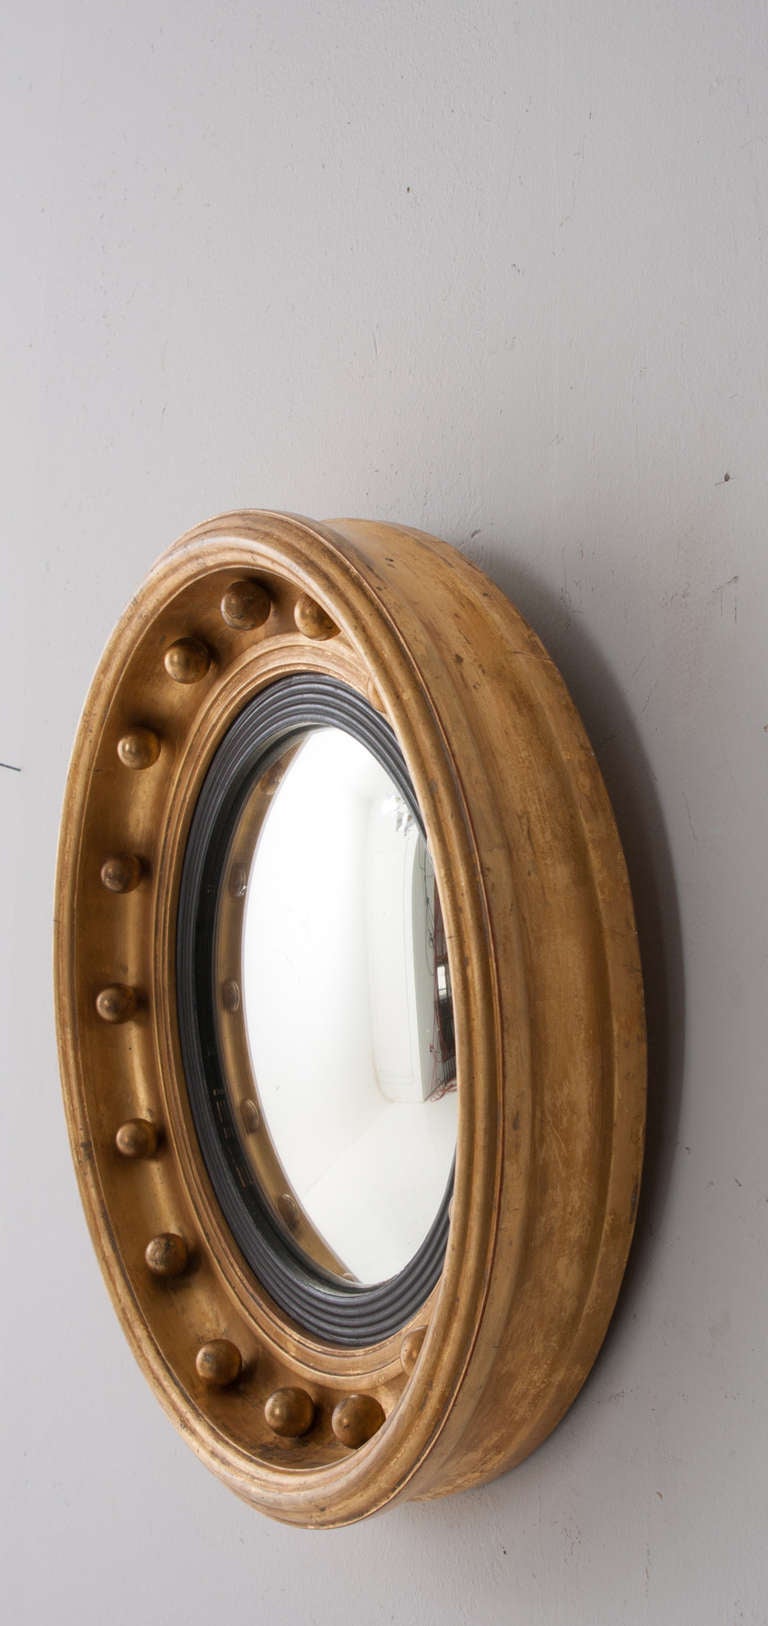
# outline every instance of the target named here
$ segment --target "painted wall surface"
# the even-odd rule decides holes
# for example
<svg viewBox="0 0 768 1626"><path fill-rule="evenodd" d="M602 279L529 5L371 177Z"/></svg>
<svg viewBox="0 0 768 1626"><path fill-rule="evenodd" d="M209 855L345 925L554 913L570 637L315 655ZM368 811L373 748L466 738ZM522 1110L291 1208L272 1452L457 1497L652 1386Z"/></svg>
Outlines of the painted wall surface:
<svg viewBox="0 0 768 1626"><path fill-rule="evenodd" d="M766 1375L768 1219L766 693L768 433L768 24L763 0L564 0L560 3L308 0L6 0L0 23L2 589L0 771L2 1119L2 1589L8 1622L173 1626L246 1619L290 1626L533 1626L761 1626L768 1618ZM65 1143L49 995L51 891L59 804L79 706L110 628L157 552L200 518L237 504L398 518L443 534L483 565L529 616L568 678L610 786L635 885L646 967L652 1047L650 1144L637 1245L609 1340L582 1397L546 1446L502 1482L444 1503L404 1506L361 1527L322 1536L275 1527L236 1502L199 1465L158 1409L122 1340L92 1255Z"/></svg>

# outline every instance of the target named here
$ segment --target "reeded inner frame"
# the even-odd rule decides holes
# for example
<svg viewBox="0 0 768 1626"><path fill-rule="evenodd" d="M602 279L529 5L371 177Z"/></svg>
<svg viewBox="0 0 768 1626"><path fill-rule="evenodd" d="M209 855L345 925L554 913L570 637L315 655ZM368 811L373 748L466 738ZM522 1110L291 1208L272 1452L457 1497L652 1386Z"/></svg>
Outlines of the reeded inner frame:
<svg viewBox="0 0 768 1626"><path fill-rule="evenodd" d="M295 1243L276 1216L274 1201L245 1152L226 1081L227 1063L220 1040L221 984L213 974L219 892L232 861L231 840L242 807L256 781L291 740L308 728L328 726L342 729L361 742L386 771L424 831L418 802L393 730L364 697L334 679L320 674L299 674L279 680L255 697L232 724L208 771L190 827L179 896L177 943L177 994L181 1045L195 1126L206 1167L232 1235L263 1287L302 1328L332 1344L353 1347L381 1342L411 1321L438 1281L445 1255L452 1176L428 1234L410 1261L396 1276L372 1286L344 1281L318 1258L317 1239L307 1215L297 1212Z"/></svg>

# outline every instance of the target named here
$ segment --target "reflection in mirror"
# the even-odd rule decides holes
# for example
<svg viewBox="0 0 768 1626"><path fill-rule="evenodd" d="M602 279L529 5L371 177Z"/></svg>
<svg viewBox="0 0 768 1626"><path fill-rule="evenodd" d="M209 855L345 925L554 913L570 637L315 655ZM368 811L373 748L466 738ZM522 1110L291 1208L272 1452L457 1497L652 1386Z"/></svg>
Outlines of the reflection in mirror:
<svg viewBox="0 0 768 1626"><path fill-rule="evenodd" d="M220 899L216 963L224 992L220 1019L225 1070L245 1150L276 1215L302 1251L338 1276L371 1285L403 1270L423 1242L438 1213L451 1174L456 1142L455 1050L448 956L432 861L419 822L398 787L371 751L339 727L321 727L290 738L250 790L235 830Z"/></svg>

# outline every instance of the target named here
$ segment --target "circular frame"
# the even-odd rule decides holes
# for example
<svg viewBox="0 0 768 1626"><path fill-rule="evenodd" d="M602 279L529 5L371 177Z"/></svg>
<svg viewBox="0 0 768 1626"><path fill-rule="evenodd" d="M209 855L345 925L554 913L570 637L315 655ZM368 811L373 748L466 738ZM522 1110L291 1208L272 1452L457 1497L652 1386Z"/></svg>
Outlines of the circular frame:
<svg viewBox="0 0 768 1626"><path fill-rule="evenodd" d="M63 811L56 903L56 979L60 1058L72 1146L95 1247L123 1326L159 1399L203 1460L239 1495L279 1520L316 1527L348 1524L400 1498L436 1496L488 1479L524 1458L548 1435L578 1392L602 1342L624 1269L637 1206L644 1126L645 1056L640 964L625 865L605 789L584 731L554 665L525 621L479 571L442 542L402 527L359 521L320 523L263 511L222 516L190 533L158 562L117 628L95 677L76 742ZM241 1255L210 1186L192 1121L176 1016L175 945L180 878L193 810L218 745L241 710L266 686L294 673L324 673L366 696L392 726L414 785L434 863L446 930L456 1025L459 1114L455 1179L445 1260L438 1282L403 1330L352 1349L313 1337L281 1311Z"/></svg>

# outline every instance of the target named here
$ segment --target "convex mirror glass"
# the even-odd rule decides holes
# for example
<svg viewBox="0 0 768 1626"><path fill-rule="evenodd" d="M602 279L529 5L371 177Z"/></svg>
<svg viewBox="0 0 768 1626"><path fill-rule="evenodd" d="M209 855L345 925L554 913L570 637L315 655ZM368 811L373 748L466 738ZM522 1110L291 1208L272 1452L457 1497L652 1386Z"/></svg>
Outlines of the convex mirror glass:
<svg viewBox="0 0 768 1626"><path fill-rule="evenodd" d="M215 941L216 974L223 993L217 1017L231 1112L246 1155L276 1217L312 1261L343 1280L374 1285L403 1271L432 1227L450 1180L455 1151L457 1106L452 1005L447 947L432 861L419 818L372 749L340 727L316 727L290 737L255 778L241 806L221 875Z"/></svg>

